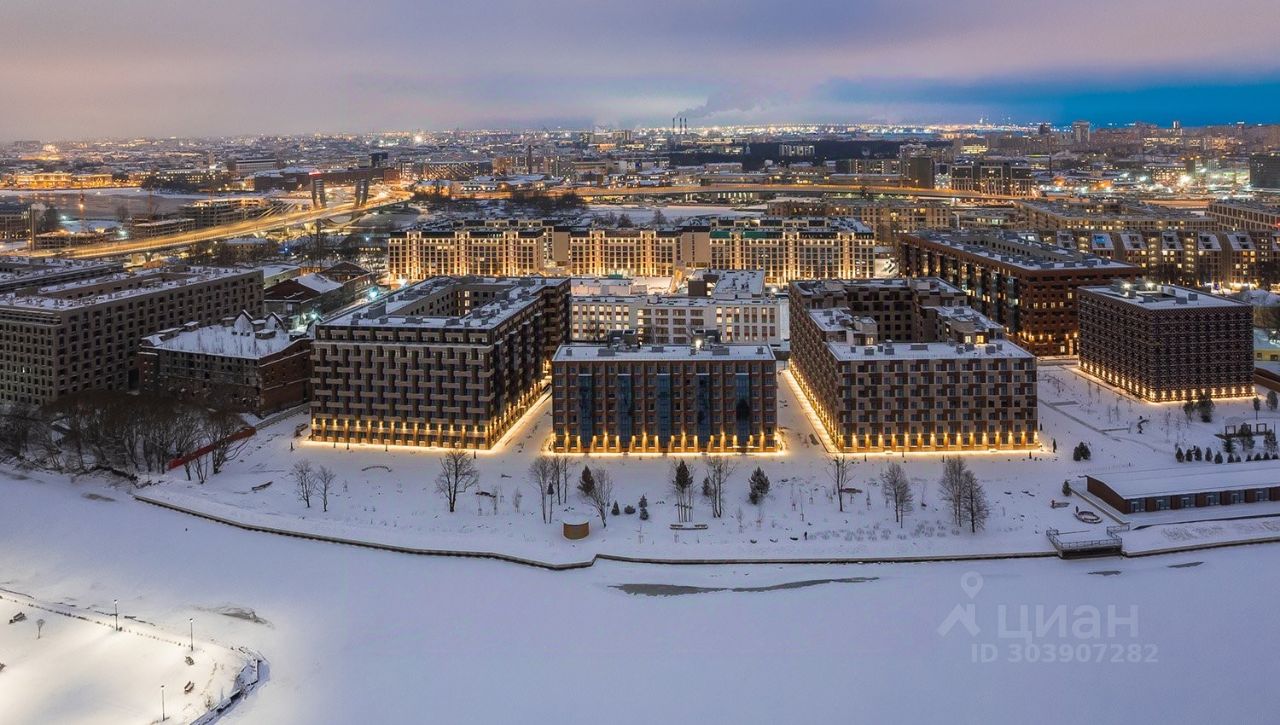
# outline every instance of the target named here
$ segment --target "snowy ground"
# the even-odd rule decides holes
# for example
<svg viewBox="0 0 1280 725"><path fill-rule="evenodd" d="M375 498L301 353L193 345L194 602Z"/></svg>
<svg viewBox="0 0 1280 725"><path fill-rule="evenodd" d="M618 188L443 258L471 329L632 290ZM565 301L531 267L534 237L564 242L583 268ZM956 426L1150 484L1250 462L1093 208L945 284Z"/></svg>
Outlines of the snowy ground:
<svg viewBox="0 0 1280 725"><path fill-rule="evenodd" d="M110 601L106 611L87 611L61 603L43 603L9 591L0 591L0 661L4 666L0 673L0 721L37 723L154 722L161 718L161 689L164 685L164 715L179 722L189 722L203 715L233 689L237 675L246 663L246 655L198 640L193 652L177 633L165 632L125 617L121 631L114 631ZM11 622L20 613L25 620Z"/></svg>
<svg viewBox="0 0 1280 725"><path fill-rule="evenodd" d="M135 502L100 482L29 476L21 481L7 474L0 482L0 586L101 611L117 596L124 610L178 632L192 615L207 638L254 648L271 663L269 680L225 719L226 723L541 722L586 723L720 722L1178 723L1270 721L1274 710L1270 669L1280 632L1266 625L1280 584L1273 545L1133 560L1067 561L1048 559L910 565L679 567L609 564L558 573L484 560L417 557L247 532ZM1061 624L1015 637L1021 617L1049 619L1058 611ZM49 722L15 714L4 697L0 722ZM103 710L94 722L143 722ZM1190 686L1195 691L1167 697L1159 693Z"/></svg>
<svg viewBox="0 0 1280 725"><path fill-rule="evenodd" d="M440 452L312 443L292 436L303 415L263 430L229 468L203 485L187 482L179 471L145 492L150 496L263 525L404 546L492 551L556 562L588 561L595 553L686 559L958 556L1052 551L1044 531L1097 532L1123 518L1109 511L1102 524L1090 526L1075 519L1075 508L1098 509L1096 501L1061 494L1064 480L1082 486L1085 473L1198 465L1211 475L1214 464L1176 464L1173 447L1188 441L1208 445L1223 423L1254 418L1249 401L1220 402L1215 423L1187 422L1178 405L1160 406L1131 401L1085 379L1069 366L1044 366L1041 371L1040 395L1044 450L1031 453L978 453L965 456L986 488L993 512L986 530L975 534L954 525L936 497L941 455L872 455L855 459L853 486L865 492L847 500L842 514L831 490L827 459L819 435L785 375L779 386L779 418L786 449L777 455L733 456L737 468L729 484L725 518L712 519L708 502L698 496L693 519L708 526L704 531L672 531L677 515L668 483L675 460L687 461L699 486L704 474L702 457L596 455L574 459L610 472L620 506L635 505L643 494L650 504L651 520L643 523L634 515L609 516L606 529L594 518L592 536L583 542L565 542L558 527L561 514L588 510L575 495L556 509L555 524L543 524L535 491L527 482L526 468L549 434L549 403L545 400L511 432L498 450L477 455L481 489L495 497L467 493L452 515L433 486ZM315 502L309 510L298 500L287 471L300 459L335 470L340 482L326 513ZM880 493L878 477L889 462L901 462L914 483L916 506L900 527ZM757 465L773 480L773 492L762 507L746 502L747 478ZM1226 507L1197 514L1198 518L1280 513L1266 508ZM1080 441L1088 441L1094 455L1089 462L1072 462L1069 451ZM1141 435L1135 431L1139 416L1150 419ZM1280 462L1230 464L1280 468ZM1070 505L1055 510L1049 503L1066 499ZM1264 408L1263 419L1278 420Z"/></svg>

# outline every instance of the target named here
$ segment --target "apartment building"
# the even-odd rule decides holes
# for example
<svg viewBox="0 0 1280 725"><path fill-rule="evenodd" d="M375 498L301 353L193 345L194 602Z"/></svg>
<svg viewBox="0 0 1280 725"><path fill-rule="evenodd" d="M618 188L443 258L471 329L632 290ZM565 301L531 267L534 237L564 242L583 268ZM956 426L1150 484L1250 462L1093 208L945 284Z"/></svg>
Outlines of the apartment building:
<svg viewBox="0 0 1280 725"><path fill-rule="evenodd" d="M1177 209L1112 199L1080 201L1041 201L1019 200L1013 203L1022 217L1023 226L1028 229L1047 231L1069 230L1074 231L1106 232L1127 231L1135 232L1182 231L1211 231L1223 225L1210 217L1201 216Z"/></svg>
<svg viewBox="0 0 1280 725"><path fill-rule="evenodd" d="M563 345L553 358L553 449L562 452L763 452L777 450L776 362L768 345L712 345Z"/></svg>
<svg viewBox="0 0 1280 725"><path fill-rule="evenodd" d="M1036 186L1031 167L1024 162L1011 160L993 160L961 161L950 165L950 188L959 191L969 191L1006 196L1030 196L1034 194Z"/></svg>
<svg viewBox="0 0 1280 725"><path fill-rule="evenodd" d="M42 404L68 394L95 389L128 390L136 381L135 358L143 336L192 321L206 325L246 309L257 314L262 304L261 271L176 266L135 273L114 272L88 278L78 277L95 266L62 266L60 272L29 271L46 266L29 262L26 274L39 282L6 290L0 279L0 390L0 401ZM73 275L77 277L60 283L47 280Z"/></svg>
<svg viewBox="0 0 1280 725"><path fill-rule="evenodd" d="M590 294L573 296L571 303L571 338L576 341L603 342L614 332L630 331L647 344L686 345L714 330L720 342L778 343L786 337L785 300L765 288L763 271L700 270L688 279L685 291L673 294Z"/></svg>
<svg viewBox="0 0 1280 725"><path fill-rule="evenodd" d="M1184 232L1165 230L1149 232L1082 232L1060 231L1044 235L1045 240L1051 239L1058 245L1139 267L1147 279L1160 283L1222 288L1267 287L1280 282L1280 232L1204 231Z"/></svg>
<svg viewBox="0 0 1280 725"><path fill-rule="evenodd" d="M1040 356L1073 355L1077 353L1078 331L1076 290L1080 287L1106 285L1116 278L1132 280L1141 274L1138 267L1004 231L946 231L928 230L900 236L900 270L909 277L938 277L967 293L971 307L1003 326L1015 343Z"/></svg>
<svg viewBox="0 0 1280 725"><path fill-rule="evenodd" d="M0 241L12 241L29 239L32 235L33 230L32 217L32 205L27 203L13 202L0 202Z"/></svg>
<svg viewBox="0 0 1280 725"><path fill-rule="evenodd" d="M976 450L1038 447L1036 357L1004 337L1003 327L966 306L964 292L935 278L904 280L831 280L797 281L790 285L792 332L790 370L834 445L845 452Z"/></svg>
<svg viewBox="0 0 1280 725"><path fill-rule="evenodd" d="M304 403L309 399L311 340L306 333L291 333L285 321L271 313L260 319L242 310L239 315L223 318L218 324L205 326L192 322L145 337L140 346L137 363L140 389L261 416Z"/></svg>
<svg viewBox="0 0 1280 725"><path fill-rule="evenodd" d="M1207 216L1214 224L1214 228L1221 228L1262 232L1274 232L1280 229L1280 204L1245 200L1224 199L1211 202L1207 210Z"/></svg>
<svg viewBox="0 0 1280 725"><path fill-rule="evenodd" d="M436 277L402 288L379 300L316 324L314 329L311 439L329 442L490 449L547 388L555 348L567 341L569 321L569 279L476 277Z"/></svg>
<svg viewBox="0 0 1280 725"><path fill-rule="evenodd" d="M392 234L388 243L388 275L393 279L411 282L439 274L627 276L668 277L699 269L762 269L769 283L780 284L797 277L872 276L878 255L883 255L869 226L852 219L696 219L678 226L610 228L590 223L564 224L533 220L471 220Z"/></svg>
<svg viewBox="0 0 1280 725"><path fill-rule="evenodd" d="M1181 287L1140 280L1132 283L1118 281L1108 286L1086 287L1079 289L1080 367L1086 372L1143 399L1159 402L1191 400L1205 393L1213 397L1237 397L1253 394L1254 367L1253 352L1253 311L1249 304Z"/></svg>

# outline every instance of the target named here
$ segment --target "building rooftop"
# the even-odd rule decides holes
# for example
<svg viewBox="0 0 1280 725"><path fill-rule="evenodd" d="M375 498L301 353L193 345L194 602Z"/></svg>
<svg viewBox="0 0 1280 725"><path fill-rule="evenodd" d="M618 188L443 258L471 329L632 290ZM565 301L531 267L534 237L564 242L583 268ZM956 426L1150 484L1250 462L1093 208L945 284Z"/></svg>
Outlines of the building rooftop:
<svg viewBox="0 0 1280 725"><path fill-rule="evenodd" d="M468 277L434 277L399 289L378 300L339 314L320 323L323 327L392 325L425 328L452 328L487 329L496 326L527 306L538 301L544 288L570 284L568 278L520 277ZM463 311L455 315L441 315L428 312L437 308L443 297L456 294L464 297ZM469 308L471 296L478 293L493 297L489 301Z"/></svg>
<svg viewBox="0 0 1280 725"><path fill-rule="evenodd" d="M949 231L935 230L926 230L909 235L993 261L1028 270L1093 269L1120 272L1137 272L1136 266L1069 249L1008 231L974 230Z"/></svg>
<svg viewBox="0 0 1280 725"><path fill-rule="evenodd" d="M175 266L137 273L123 272L37 287L28 287L5 294L0 294L0 308L56 311L55 310L82 308L132 297L149 295L163 290L180 288L190 284L206 282L262 273L258 270Z"/></svg>
<svg viewBox="0 0 1280 725"><path fill-rule="evenodd" d="M704 345L648 345L632 347L586 344L569 344L560 346L553 358L554 362L605 360L638 361L719 360L749 361L754 360L773 360L775 356L770 346L755 344L724 344L713 343Z"/></svg>
<svg viewBox="0 0 1280 725"><path fill-rule="evenodd" d="M1243 465L1225 466L1214 466L1211 471L1204 470L1201 464L1190 464L1183 468L1131 471L1101 474L1092 477L1103 482L1122 498L1152 497L1190 494L1207 491L1242 490L1269 487L1280 485L1280 470L1273 466L1261 466L1247 463Z"/></svg>
<svg viewBox="0 0 1280 725"><path fill-rule="evenodd" d="M143 338L144 346L171 351L194 353L216 356L252 359L260 359L283 351L303 337L290 334L286 324L276 314L270 314L261 319L255 319L243 310L238 316L224 319L221 324L202 327L192 323L180 328L163 330L156 334Z"/></svg>
<svg viewBox="0 0 1280 725"><path fill-rule="evenodd" d="M847 361L887 359L896 360L1015 358L1035 360L1031 353L1005 339L992 342L983 344L940 342L888 342L875 345L855 345L828 343L829 348L838 360Z"/></svg>
<svg viewBox="0 0 1280 725"><path fill-rule="evenodd" d="M1239 307L1245 308L1250 307L1246 303L1179 286L1162 284L1140 280L1131 283L1118 280L1107 286L1080 287L1081 293L1090 293L1137 306L1145 309L1162 310L1192 308Z"/></svg>

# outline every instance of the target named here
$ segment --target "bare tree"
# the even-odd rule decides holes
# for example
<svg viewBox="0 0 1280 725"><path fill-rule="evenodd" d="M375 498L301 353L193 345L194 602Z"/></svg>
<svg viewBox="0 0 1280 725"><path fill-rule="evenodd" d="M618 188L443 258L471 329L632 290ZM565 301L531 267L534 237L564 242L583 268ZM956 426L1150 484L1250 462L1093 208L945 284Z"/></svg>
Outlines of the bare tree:
<svg viewBox="0 0 1280 725"><path fill-rule="evenodd" d="M528 469L529 483L538 490L543 523L551 523L551 504L557 482L557 466L553 457L539 456L532 461Z"/></svg>
<svg viewBox="0 0 1280 725"><path fill-rule="evenodd" d="M569 457L562 455L554 455L549 458L554 465L555 476L553 483L555 502L559 504L565 504L568 495L570 483L573 473L573 466Z"/></svg>
<svg viewBox="0 0 1280 725"><path fill-rule="evenodd" d="M209 414L204 425L207 444L212 446L210 454L212 473L216 474L220 472L225 464L234 458L248 441L248 437L234 437L246 429L243 419L235 412L228 410L217 410Z"/></svg>
<svg viewBox="0 0 1280 725"><path fill-rule="evenodd" d="M852 462L844 454L835 454L829 460L829 473L833 486L833 490L839 503L839 511L843 512L843 501L844 491L852 480L853 473L852 468Z"/></svg>
<svg viewBox="0 0 1280 725"><path fill-rule="evenodd" d="M709 484L709 498L711 505L713 518L720 518L724 516L724 494L726 485L736 468L727 456L709 456L706 460L707 480Z"/></svg>
<svg viewBox="0 0 1280 725"><path fill-rule="evenodd" d="M896 520L902 527L906 514L913 509L914 496L911 490L910 483L902 466L896 463L890 463L881 476L882 486L886 489L886 494L893 505Z"/></svg>
<svg viewBox="0 0 1280 725"><path fill-rule="evenodd" d="M315 474L311 462L304 460L295 463L291 470L290 475L294 482L296 494L299 500L303 502L307 508L311 508L311 500L315 490Z"/></svg>
<svg viewBox="0 0 1280 725"><path fill-rule="evenodd" d="M335 485L336 475L332 470L322 465L314 472L314 488L321 498L322 506L322 511L327 512L328 508L330 494Z"/></svg>
<svg viewBox="0 0 1280 725"><path fill-rule="evenodd" d="M474 461L468 452L454 449L447 452L440 462L441 469L436 478L436 491L445 496L450 513L455 512L458 496L476 485L479 479L478 472Z"/></svg>
<svg viewBox="0 0 1280 725"><path fill-rule="evenodd" d="M964 521L968 523L972 533L984 528L985 524L990 512L989 505L983 488L972 471L966 469L964 473L962 514Z"/></svg>
<svg viewBox="0 0 1280 725"><path fill-rule="evenodd" d="M579 488L579 492L583 499L597 511L602 523L602 528L607 528L607 515L609 507L613 500L613 482L609 472L597 468L590 478L590 485L586 484L587 478Z"/></svg>
<svg viewBox="0 0 1280 725"><path fill-rule="evenodd" d="M940 490L939 497L949 506L954 524L958 526L962 521L962 511L964 495L964 476L969 471L966 464L960 456L948 456L943 459L943 471L939 485Z"/></svg>

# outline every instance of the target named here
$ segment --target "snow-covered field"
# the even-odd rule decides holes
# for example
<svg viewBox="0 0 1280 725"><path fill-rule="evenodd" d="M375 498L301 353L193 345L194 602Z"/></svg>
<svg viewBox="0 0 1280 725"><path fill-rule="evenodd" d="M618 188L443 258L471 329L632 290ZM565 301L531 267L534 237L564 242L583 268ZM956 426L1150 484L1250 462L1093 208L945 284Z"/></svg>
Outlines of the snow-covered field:
<svg viewBox="0 0 1280 725"><path fill-rule="evenodd" d="M1274 718L1270 668L1280 633L1266 625L1280 581L1273 545L1131 560L1061 561L1056 559L832 566L667 566L607 564L562 573L484 560L418 557L248 532L136 502L98 481L35 476L19 480L6 472L0 516L0 586L101 611L119 596L122 610L177 632L192 615L204 637L254 648L271 663L267 681L223 720L228 723L549 722L577 723L738 722L1146 723L1267 722ZM5 697L0 715L4 723L50 722L13 714ZM103 709L94 722L147 722ZM1034 618L1059 618L1036 636Z"/></svg>
<svg viewBox="0 0 1280 725"><path fill-rule="evenodd" d="M190 722L205 714L231 691L247 659L244 654L199 640L190 651L188 641L179 642L179 634L163 631L126 617L116 632L110 601L106 611L87 611L66 604L40 602L10 591L0 591L0 706L0 721L40 723L151 722L161 719L162 687L164 715L179 722Z"/></svg>
<svg viewBox="0 0 1280 725"><path fill-rule="evenodd" d="M975 534L953 523L937 497L941 455L874 455L855 458L852 486L862 490L839 510L829 476L829 459L794 387L782 381L779 388L779 420L787 450L775 455L732 456L736 469L727 488L726 517L712 518L708 500L696 496L693 520L708 527L699 531L672 531L678 517L669 485L675 460L690 464L697 487L705 473L703 456L578 456L573 460L611 473L619 506L635 505L646 496L652 519L642 523L637 515L608 516L606 528L594 517L591 537L581 542L564 541L559 528L560 514L589 511L576 494L556 508L553 524L543 524L535 490L528 482L527 468L550 433L549 403L544 400L496 450L476 455L481 484L465 495L452 515L433 486L441 454L437 451L312 443L293 434L303 415L264 429L228 468L202 485L186 481L180 470L146 491L147 495L259 525L409 547L497 552L560 563L590 560L596 554L693 559L767 558L784 559L951 556L1052 552L1045 530L1100 533L1114 518L1092 526L1075 519L1075 508L1098 509L1094 501L1062 494L1063 481L1082 484L1082 474L1119 470L1201 466L1208 475L1220 469L1212 464L1176 464L1172 452L1179 443L1209 444L1222 424L1255 416L1248 401L1219 402L1215 423L1187 422L1179 407L1135 403L1079 376L1071 367L1044 366L1040 385L1043 450L1032 453L976 453L964 457L984 484L993 510L986 529ZM315 500L309 509L298 498L288 470L302 460L334 470L339 482L326 513ZM915 508L899 526L877 483L889 462L901 463L914 484ZM774 489L762 506L747 502L747 478L757 465L770 477ZM1073 462L1069 452L1079 441L1089 442L1093 455L1089 462ZM1201 517L1264 513L1261 509L1222 507ZM1280 468L1280 462L1230 464ZM1138 417L1150 419L1143 433L1136 432ZM1054 500L1070 502L1065 508L1051 508Z"/></svg>

